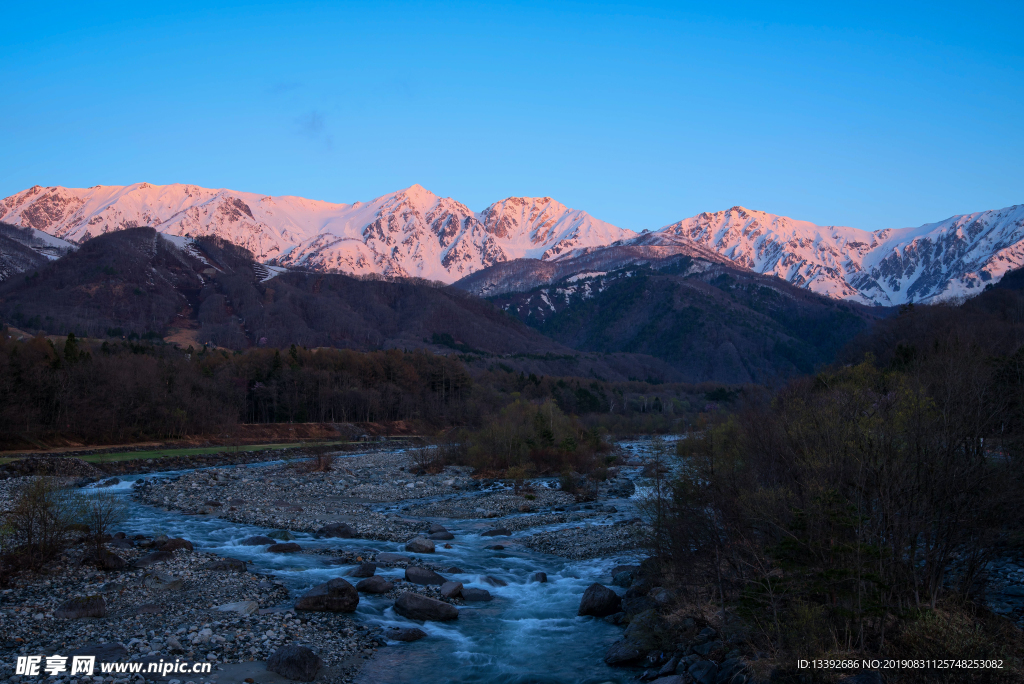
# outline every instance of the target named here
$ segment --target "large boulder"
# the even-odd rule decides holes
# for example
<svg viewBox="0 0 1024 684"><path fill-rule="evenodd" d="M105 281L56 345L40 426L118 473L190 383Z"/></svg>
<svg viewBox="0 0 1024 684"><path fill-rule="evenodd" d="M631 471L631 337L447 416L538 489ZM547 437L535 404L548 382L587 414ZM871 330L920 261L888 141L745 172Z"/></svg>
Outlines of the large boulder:
<svg viewBox="0 0 1024 684"><path fill-rule="evenodd" d="M442 585L448 580L432 570L423 567L409 565L405 571L405 579L410 582L423 585Z"/></svg>
<svg viewBox="0 0 1024 684"><path fill-rule="evenodd" d="M246 561L235 559L227 558L222 560L212 561L200 567L201 569L217 571L236 572L246 572Z"/></svg>
<svg viewBox="0 0 1024 684"><path fill-rule="evenodd" d="M331 538L352 538L357 536L355 531L349 524L341 522L336 522L326 525L317 532L317 536Z"/></svg>
<svg viewBox="0 0 1024 684"><path fill-rule="evenodd" d="M164 563L173 558L173 554L160 550L158 550L137 558L133 564L134 567L141 568L149 567L159 563Z"/></svg>
<svg viewBox="0 0 1024 684"><path fill-rule="evenodd" d="M435 545L433 541L421 537L417 537L408 541L405 546L405 550L417 553L435 553Z"/></svg>
<svg viewBox="0 0 1024 684"><path fill-rule="evenodd" d="M446 598L455 598L461 596L463 585L461 582L447 581L440 586L440 594Z"/></svg>
<svg viewBox="0 0 1024 684"><path fill-rule="evenodd" d="M401 554L389 552L384 552L376 554L376 561L383 563L407 563L411 561L411 557Z"/></svg>
<svg viewBox="0 0 1024 684"><path fill-rule="evenodd" d="M486 583L494 587L503 587L507 586L507 582L499 578L498 578L489 575L482 578L482 582Z"/></svg>
<svg viewBox="0 0 1024 684"><path fill-rule="evenodd" d="M65 602L57 608L54 614L54 618L67 619L96 618L105 617L107 613L104 598L100 595L92 595L94 596L79 597L73 598Z"/></svg>
<svg viewBox="0 0 1024 684"><path fill-rule="evenodd" d="M301 551L301 547L296 543L292 542L286 543L276 543L269 546L266 551L270 553L293 553Z"/></svg>
<svg viewBox="0 0 1024 684"><path fill-rule="evenodd" d="M468 602L487 601L491 601L493 597L487 590L475 588L464 587L461 591L463 600Z"/></svg>
<svg viewBox="0 0 1024 684"><path fill-rule="evenodd" d="M289 679L301 681L313 681L317 673L323 665L323 660L309 648L292 644L281 647L270 656L267 661L266 669L281 675Z"/></svg>
<svg viewBox="0 0 1024 684"><path fill-rule="evenodd" d="M188 540L181 538L172 538L163 543L159 548L159 550L173 553L176 550L181 549L185 549L189 551L193 551L193 544Z"/></svg>
<svg viewBox="0 0 1024 684"><path fill-rule="evenodd" d="M437 523L430 524L428 532L431 534L445 532L449 532L444 526Z"/></svg>
<svg viewBox="0 0 1024 684"><path fill-rule="evenodd" d="M671 632L669 626L656 610L650 609L632 617L623 635L625 639L633 644L643 652L658 651L663 650L668 651L672 650L673 645L669 636Z"/></svg>
<svg viewBox="0 0 1024 684"><path fill-rule="evenodd" d="M532 576L530 582L545 583L549 580L548 579L546 573L542 571L536 571Z"/></svg>
<svg viewBox="0 0 1024 684"><path fill-rule="evenodd" d="M342 612L354 612L359 601L358 590L345 580L341 578L334 578L324 584L319 585L311 589L295 602L296 610Z"/></svg>
<svg viewBox="0 0 1024 684"><path fill-rule="evenodd" d="M145 577L143 581L144 586L153 591L177 591L183 588L184 582L183 578L174 576L161 571L155 571Z"/></svg>
<svg viewBox="0 0 1024 684"><path fill-rule="evenodd" d="M267 534L267 536L280 541L293 541L296 537L292 533L287 530L276 530L278 531L273 531Z"/></svg>
<svg viewBox="0 0 1024 684"><path fill-rule="evenodd" d="M457 619L459 612L457 608L448 603L410 592L405 592L395 601L394 608L396 612L404 617L415 620L448 621Z"/></svg>
<svg viewBox="0 0 1024 684"><path fill-rule="evenodd" d="M275 540L267 536L261 535L258 535L249 537L239 542L240 545L249 546L257 546L274 544Z"/></svg>
<svg viewBox="0 0 1024 684"><path fill-rule="evenodd" d="M577 615L584 616L588 615L598 617L603 617L619 612L621 604L621 598L612 590L600 584L594 583L583 594Z"/></svg>
<svg viewBox="0 0 1024 684"><path fill-rule="evenodd" d="M431 540L436 540L445 541L452 540L455 538L453 534L447 531L440 532L431 533L427 536Z"/></svg>
<svg viewBox="0 0 1024 684"><path fill-rule="evenodd" d="M93 564L102 569L107 570L118 570L126 568L128 563L119 556L105 549L101 548L90 559Z"/></svg>
<svg viewBox="0 0 1024 684"><path fill-rule="evenodd" d="M363 579L356 584L355 588L360 592L375 594L382 594L392 590L394 588L394 584L383 577L377 575Z"/></svg>
<svg viewBox="0 0 1024 684"><path fill-rule="evenodd" d="M610 666L628 665L640 659L645 654L631 642L622 639L612 644L608 651L604 659L605 663Z"/></svg>
<svg viewBox="0 0 1024 684"><path fill-rule="evenodd" d="M363 562L349 573L349 576L359 578L364 578L373 576L377 567L375 563L369 562Z"/></svg>

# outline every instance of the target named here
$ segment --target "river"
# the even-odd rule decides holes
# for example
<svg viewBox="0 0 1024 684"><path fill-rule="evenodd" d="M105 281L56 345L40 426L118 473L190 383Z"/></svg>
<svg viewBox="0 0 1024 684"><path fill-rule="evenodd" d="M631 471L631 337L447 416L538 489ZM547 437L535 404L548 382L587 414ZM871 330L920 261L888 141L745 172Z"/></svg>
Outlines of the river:
<svg viewBox="0 0 1024 684"><path fill-rule="evenodd" d="M483 548L497 540L479 533L501 524L501 520L453 520L433 518L423 520L444 524L456 537L451 549L441 549L425 558L444 567L458 566L464 573L447 575L469 587L485 588L495 597L492 602L468 604L460 608L459 619L448 623L428 622L422 625L395 614L391 600L362 593L355 618L383 627L419 626L429 637L413 643L392 642L367 661L358 681L363 684L474 682L520 684L625 682L634 679L636 673L607 667L601 660L609 645L621 636L622 629L595 618L575 615L584 590L594 582L610 584L609 570L615 565L639 562L638 553L576 562L518 547L500 552ZM298 554L268 554L263 547L241 546L240 540L272 530L205 516L188 516L140 504L129 496L136 480L155 475L122 475L120 484L104 490L122 492L129 500L129 521L121 527L127 534L164 535L189 539L197 549L247 561L253 571L271 573L295 595L313 586L344 574L350 567L325 565L323 556ZM400 543L355 539L317 539L309 533L294 533L298 543L308 548L390 551L413 556ZM610 520L636 516L635 500L605 500L619 510ZM377 574L387 577L403 578L402 568L379 568ZM643 453L649 441L623 443L633 453ZM396 513L405 502L371 505L377 509ZM527 533L581 525L577 522L530 529ZM536 571L547 573L547 584L529 581ZM498 588L482 580L488 575L508 583ZM235 466L253 468L272 465L265 463ZM170 478L188 471L156 474ZM456 496L480 496L477 491ZM639 467L633 467L633 476L639 476Z"/></svg>

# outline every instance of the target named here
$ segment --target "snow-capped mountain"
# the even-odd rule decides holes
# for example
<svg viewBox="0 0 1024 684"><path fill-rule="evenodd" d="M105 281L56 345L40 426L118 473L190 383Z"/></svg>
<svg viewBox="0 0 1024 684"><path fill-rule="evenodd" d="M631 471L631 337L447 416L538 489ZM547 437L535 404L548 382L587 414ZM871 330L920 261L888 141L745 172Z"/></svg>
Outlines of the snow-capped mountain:
<svg viewBox="0 0 1024 684"><path fill-rule="evenodd" d="M360 274L377 273L396 276L412 276L451 282L487 266L515 258L551 258L568 251L634 237L636 233L616 227L547 198L509 198L488 207L478 214L453 199L439 197L418 185L364 203L338 204L295 197L273 197L224 189L215 190L189 185L158 186L142 183L129 186L97 186L86 189L37 186L0 201L0 221L35 229L72 242L81 242L99 234L128 227L149 225L170 236L195 236L213 234L250 249L261 261L277 265Z"/></svg>
<svg viewBox="0 0 1024 684"><path fill-rule="evenodd" d="M0 201L0 220L76 243L105 232L133 226L151 225L167 235L188 237L213 234L249 249L260 260L271 265L350 273L421 277L450 283L475 273L492 288L530 288L535 269L507 263L517 259L578 263L597 268L601 250L616 249L607 258L617 263L629 252L620 248L645 248L644 257L680 253L715 261L723 258L756 272L779 277L824 296L886 306L974 294L1012 269L1024 266L1024 205L957 216L921 227L866 231L850 227L824 226L741 207L695 216L642 235L620 228L547 198L507 198L477 213L454 199L440 197L418 185L365 202L338 204L288 196L276 197L180 184L159 186L143 183L127 186L97 186L86 189L36 186ZM478 273L502 264L500 278Z"/></svg>
<svg viewBox="0 0 1024 684"><path fill-rule="evenodd" d="M700 244L751 270L780 277L792 283L830 297L887 306L978 294L986 284L996 282L1008 271L1024 265L1024 204L1007 208L961 215L919 227L870 231L838 226L824 226L736 206L726 211L703 213L633 239L634 244L667 245L681 242Z"/></svg>

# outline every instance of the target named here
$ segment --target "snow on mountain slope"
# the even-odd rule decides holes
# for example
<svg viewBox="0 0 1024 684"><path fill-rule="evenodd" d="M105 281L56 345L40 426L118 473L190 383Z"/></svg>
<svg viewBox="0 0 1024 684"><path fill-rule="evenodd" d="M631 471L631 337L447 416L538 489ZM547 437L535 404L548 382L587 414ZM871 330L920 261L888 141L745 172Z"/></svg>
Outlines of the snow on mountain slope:
<svg viewBox="0 0 1024 684"><path fill-rule="evenodd" d="M987 283L998 281L1006 271L1024 266L1024 204L1006 208L951 217L944 221L914 228L888 229L871 232L848 227L824 226L741 207L713 213L703 213L633 239L634 244L668 244L682 239L706 246L736 263L759 273L774 275L792 283L830 297L888 306L977 294Z"/></svg>
<svg viewBox="0 0 1024 684"><path fill-rule="evenodd" d="M353 273L421 277L450 283L490 267L519 258L562 263L587 254L590 266L599 265L601 251L610 247L656 247L713 260L723 258L762 274L773 275L825 296L887 306L974 294L1009 270L1024 266L1024 205L963 215L915 228L889 229L871 232L842 226L824 226L741 207L699 215L639 236L547 198L507 198L476 213L456 200L437 196L418 185L365 202L338 204L288 196L277 197L181 184L160 186L143 183L127 186L97 186L86 189L37 186L0 201L0 220L76 243L104 232L148 224L171 236L217 235L252 251L259 260L271 265ZM528 286L530 268L525 268L515 287Z"/></svg>
<svg viewBox="0 0 1024 684"><path fill-rule="evenodd" d="M546 198L508 198L477 214L453 199L441 198L418 185L365 203L337 204L294 197L272 197L223 189L215 190L186 185L157 186L144 183L127 186L100 186L84 189L34 187L0 201L0 220L31 228L77 243L104 232L148 224L167 234L177 236L217 235L251 250L260 260L277 265L341 271L358 274L377 273L399 276L414 276L451 282L486 266L520 256L552 258L569 250L631 238L636 235Z"/></svg>

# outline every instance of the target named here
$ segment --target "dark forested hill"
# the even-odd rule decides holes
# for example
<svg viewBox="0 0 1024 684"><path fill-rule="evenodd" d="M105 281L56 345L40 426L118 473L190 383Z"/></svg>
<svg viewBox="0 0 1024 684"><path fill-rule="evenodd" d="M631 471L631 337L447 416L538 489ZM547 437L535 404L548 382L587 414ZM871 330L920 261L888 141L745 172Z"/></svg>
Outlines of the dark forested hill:
<svg viewBox="0 0 1024 684"><path fill-rule="evenodd" d="M889 309L870 308L820 297L776 279L681 255L656 269L648 265L626 267L606 274L581 274L523 293L510 293L491 299L506 311L559 342L577 349L598 352L627 352L647 354L664 360L681 372L686 381L763 382L771 378L809 372L833 360L835 353L878 317L888 315Z"/></svg>
<svg viewBox="0 0 1024 684"><path fill-rule="evenodd" d="M462 292L419 283L356 279L340 275L285 272L274 277L245 250L216 238L202 238L179 248L149 228L138 228L102 235L83 244L79 250L49 264L42 264L30 275L15 277L0 285L0 319L24 330L95 337L161 337L177 333L180 339L237 349L252 346L331 346L364 349L431 344L497 353L562 353L570 351L501 312L489 303Z"/></svg>

